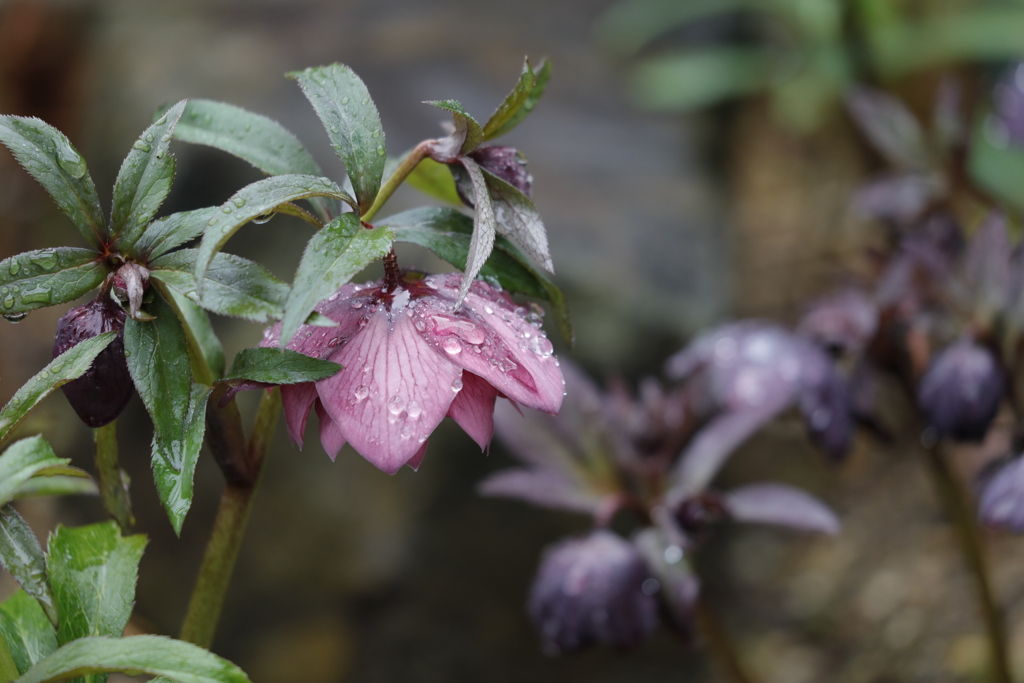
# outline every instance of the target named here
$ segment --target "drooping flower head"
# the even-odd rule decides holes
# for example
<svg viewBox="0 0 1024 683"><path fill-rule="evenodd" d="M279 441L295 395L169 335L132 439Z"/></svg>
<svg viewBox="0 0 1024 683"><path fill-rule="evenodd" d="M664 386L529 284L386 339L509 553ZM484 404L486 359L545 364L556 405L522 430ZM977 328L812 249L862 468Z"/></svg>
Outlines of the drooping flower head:
<svg viewBox="0 0 1024 683"><path fill-rule="evenodd" d="M343 370L321 382L282 386L283 408L291 437L301 447L308 411L314 407L319 415L321 443L332 459L346 442L382 471L393 473L406 464L417 467L426 450L427 438L445 416L451 417L484 449L493 434L493 409L497 396L550 413L559 412L565 384L551 345L540 327L540 314L528 312L503 291L484 282L475 281L461 306L456 306L461 280L460 274L426 276L408 271L399 277L364 285L346 284L315 309L338 324L334 327L303 325L286 348L340 364ZM277 346L280 325L268 329L261 346Z"/></svg>

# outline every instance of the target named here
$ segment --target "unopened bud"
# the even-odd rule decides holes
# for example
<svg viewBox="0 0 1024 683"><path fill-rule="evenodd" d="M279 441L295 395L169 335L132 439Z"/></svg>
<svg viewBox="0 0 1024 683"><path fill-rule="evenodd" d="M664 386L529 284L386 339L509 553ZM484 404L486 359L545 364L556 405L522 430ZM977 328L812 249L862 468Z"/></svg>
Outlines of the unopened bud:
<svg viewBox="0 0 1024 683"><path fill-rule="evenodd" d="M1005 381L1003 370L990 350L971 341L960 341L943 350L932 362L921 380L918 391L918 403L927 423L940 435L963 441L982 441L996 415L1004 393Z"/></svg>
<svg viewBox="0 0 1024 683"><path fill-rule="evenodd" d="M58 322L53 349L53 357L60 355L81 342L105 332L116 330L118 334L112 342L97 355L91 366L84 375L62 386L62 390L73 408L85 424L91 427L100 427L114 420L122 411L131 397L133 388L124 353L123 331L126 313L115 303L108 298L102 296L92 302L68 311Z"/></svg>

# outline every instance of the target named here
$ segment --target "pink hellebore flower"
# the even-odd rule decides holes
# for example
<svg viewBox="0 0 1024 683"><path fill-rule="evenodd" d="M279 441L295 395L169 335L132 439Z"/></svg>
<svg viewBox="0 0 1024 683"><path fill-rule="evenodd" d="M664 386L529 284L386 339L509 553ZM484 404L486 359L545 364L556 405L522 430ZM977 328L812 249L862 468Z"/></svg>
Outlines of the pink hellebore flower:
<svg viewBox="0 0 1024 683"><path fill-rule="evenodd" d="M496 396L555 415L561 406L565 382L536 314L529 315L506 293L481 281L474 282L461 308L455 310L462 274L424 276L408 271L391 287L386 281L362 285L348 284L316 307L316 311L338 323L336 327L303 325L286 348L343 365L342 371L319 382L281 386L284 412L291 438L301 447L309 409L315 408L320 419L320 442L333 460L346 441L379 469L392 474L406 464L416 469L425 454L428 437L446 415L453 418L483 450L493 434L493 412ZM261 346L278 345L280 325L267 329Z"/></svg>

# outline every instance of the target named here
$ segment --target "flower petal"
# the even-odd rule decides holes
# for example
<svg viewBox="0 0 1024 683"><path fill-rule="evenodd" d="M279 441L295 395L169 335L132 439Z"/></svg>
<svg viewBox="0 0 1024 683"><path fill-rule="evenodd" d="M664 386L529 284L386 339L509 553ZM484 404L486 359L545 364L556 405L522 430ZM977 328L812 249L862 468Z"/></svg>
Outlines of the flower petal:
<svg viewBox="0 0 1024 683"><path fill-rule="evenodd" d="M429 441L425 441L416 453L406 464L409 467L414 471L418 471L420 465L425 455Z"/></svg>
<svg viewBox="0 0 1024 683"><path fill-rule="evenodd" d="M332 327L325 327L317 325L302 325L285 348L316 358L324 358L330 355L348 338L359 330L360 321L367 316L372 309L371 297L359 294L364 291L371 291L368 286L347 284L330 297L317 305L315 311L335 321L339 325ZM278 323L265 331L260 347L275 347L279 344L281 324Z"/></svg>
<svg viewBox="0 0 1024 683"><path fill-rule="evenodd" d="M281 394L283 410L289 434L292 440L300 449L303 445L304 434L309 412L317 398L315 383L307 382L299 384L281 386Z"/></svg>
<svg viewBox="0 0 1024 683"><path fill-rule="evenodd" d="M759 483L731 490L724 495L726 509L733 518L740 521L780 525L802 530L823 532L832 536L840 531L840 523L834 512L817 498L795 487L774 483Z"/></svg>
<svg viewBox="0 0 1024 683"><path fill-rule="evenodd" d="M512 401L553 414L560 408L564 391L564 381L556 359L552 355L552 346L542 331L525 318L525 309L519 308L504 294L479 281L474 283L461 309L455 311L454 303L458 293L459 276L430 276L426 282L438 292L438 296L422 298L416 311L416 328L437 352L455 364L483 378Z"/></svg>
<svg viewBox="0 0 1024 683"><path fill-rule="evenodd" d="M494 429L493 415L497 390L486 381L470 372L462 372L462 388L456 395L447 413L483 450L487 448L493 435Z"/></svg>
<svg viewBox="0 0 1024 683"><path fill-rule="evenodd" d="M327 413L320 400L315 401L315 407L320 423L320 437L321 443L325 451L333 462L337 455L346 442L345 437L340 428Z"/></svg>
<svg viewBox="0 0 1024 683"><path fill-rule="evenodd" d="M331 359L345 368L331 377L317 383L317 390L324 407L355 449L377 467L392 474L416 455L429 435L446 414L455 395L453 384L460 378L461 370L431 349L416 331L412 317L401 312L392 316L381 308L365 319L365 326L340 347Z"/></svg>

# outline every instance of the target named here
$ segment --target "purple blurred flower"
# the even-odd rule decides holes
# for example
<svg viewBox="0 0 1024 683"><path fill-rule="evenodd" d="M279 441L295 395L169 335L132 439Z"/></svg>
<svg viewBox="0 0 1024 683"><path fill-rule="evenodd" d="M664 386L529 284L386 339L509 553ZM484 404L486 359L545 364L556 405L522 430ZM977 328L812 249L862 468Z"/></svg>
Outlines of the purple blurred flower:
<svg viewBox="0 0 1024 683"><path fill-rule="evenodd" d="M940 435L963 441L982 441L998 411L1005 389L1004 373L997 359L989 349L969 340L962 340L948 347L936 356L921 380L918 389L918 403L927 423Z"/></svg>
<svg viewBox="0 0 1024 683"><path fill-rule="evenodd" d="M860 289L849 287L817 299L808 306L798 325L798 332L816 342L827 349L848 354L859 354L871 340L878 328L879 308L872 298Z"/></svg>
<svg viewBox="0 0 1024 683"><path fill-rule="evenodd" d="M1004 141L1016 145L1024 143L1024 64L1019 64L994 88L993 99L995 111L993 119L996 134Z"/></svg>
<svg viewBox="0 0 1024 683"><path fill-rule="evenodd" d="M598 530L583 538L564 540L547 551L538 570L529 601L529 612L543 639L546 647L555 653L575 651L597 642L624 648L634 647L649 635L657 623L657 583L635 547L627 541L608 531Z"/></svg>
<svg viewBox="0 0 1024 683"><path fill-rule="evenodd" d="M314 383L281 386L284 411L290 436L300 447L309 410L315 408L320 418L320 440L332 460L346 442L377 467L392 474L405 464L417 467L426 450L428 437L445 416L451 417L484 449L493 433L493 410L497 396L550 413L559 412L565 384L550 344L536 320L505 293L485 283L475 281L461 307L456 308L461 274L426 276L407 272L393 289L380 282L363 285L348 284L317 306L316 311L338 323L338 327L302 326L287 347L313 357L328 359L344 367L336 375ZM268 329L261 346L277 346L280 326Z"/></svg>
<svg viewBox="0 0 1024 683"><path fill-rule="evenodd" d="M119 333L108 346L101 351L85 374L61 387L70 404L83 422L90 427L100 427L113 421L123 411L134 391L134 385L129 374L124 353L123 333L126 315L124 310L107 297L102 296L84 305L70 310L58 320L52 353L54 358L80 343L105 332L115 330Z"/></svg>
<svg viewBox="0 0 1024 683"><path fill-rule="evenodd" d="M1024 533L1024 459L1019 454L990 464L979 479L979 516L982 522L991 527L1008 529L1017 533Z"/></svg>

